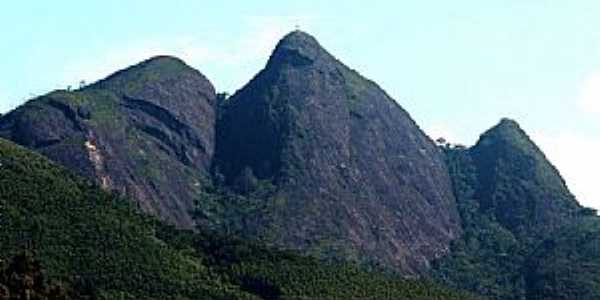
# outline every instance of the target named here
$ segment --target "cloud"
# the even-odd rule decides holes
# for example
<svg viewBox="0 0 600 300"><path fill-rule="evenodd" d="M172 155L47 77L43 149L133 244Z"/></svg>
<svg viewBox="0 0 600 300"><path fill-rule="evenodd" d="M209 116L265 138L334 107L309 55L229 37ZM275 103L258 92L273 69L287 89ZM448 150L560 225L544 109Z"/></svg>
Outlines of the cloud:
<svg viewBox="0 0 600 300"><path fill-rule="evenodd" d="M103 78L118 70L137 63L154 56L161 55L171 55L179 57L186 61L202 62L216 59L216 56L211 49L203 47L195 43L194 40L184 37L172 38L167 41L155 40L150 40L131 42L127 45L107 50L98 55L84 59L70 62L65 67L63 71L63 80L65 83L74 84L82 80L89 82L95 81Z"/></svg>
<svg viewBox="0 0 600 300"><path fill-rule="evenodd" d="M596 114L600 114L600 73L594 73L589 76L584 80L582 85L580 89L580 97L578 105L584 112L589 113Z"/></svg>
<svg viewBox="0 0 600 300"><path fill-rule="evenodd" d="M250 54L251 57L262 56L269 53L274 47L278 40L287 33L293 30L298 26L302 25L302 28L309 27L318 19L315 16L301 15L296 16L253 16L246 18L248 32L241 41L239 49L243 49L241 53L245 55Z"/></svg>
<svg viewBox="0 0 600 300"><path fill-rule="evenodd" d="M539 133L534 134L533 137L536 142L553 164L558 168L571 190L583 205L600 209L600 183L598 175L600 171L600 136L596 135L590 136L578 133L564 131L555 134Z"/></svg>
<svg viewBox="0 0 600 300"><path fill-rule="evenodd" d="M101 51L98 55L86 56L85 58L72 61L64 68L62 79L65 83L75 84L82 80L92 82L103 78L115 71L157 55L170 55L179 57L192 66L198 68L205 65L216 64L224 68L242 69L245 65L259 61L264 62L280 38L289 31L293 30L296 24L309 25L317 19L309 16L251 16L241 20L245 31L240 34L236 34L236 38L226 43L221 40L204 40L196 36L182 36L162 38L147 40L131 41L126 44Z"/></svg>
<svg viewBox="0 0 600 300"><path fill-rule="evenodd" d="M571 132L566 130L555 133L541 132L533 132L531 136L547 157L556 167L562 175L571 191L582 205L592 207L600 210L600 182L599 178L600 168L600 135L595 135ZM434 124L425 128L425 132L434 140L440 137L444 137L449 143L456 143L460 141L457 137L456 132L449 127L442 124Z"/></svg>

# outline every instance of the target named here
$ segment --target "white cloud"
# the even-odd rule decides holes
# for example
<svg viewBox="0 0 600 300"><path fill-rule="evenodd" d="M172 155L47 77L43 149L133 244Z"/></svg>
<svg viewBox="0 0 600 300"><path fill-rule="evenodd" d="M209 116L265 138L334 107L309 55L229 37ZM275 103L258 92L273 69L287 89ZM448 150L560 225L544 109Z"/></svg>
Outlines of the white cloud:
<svg viewBox="0 0 600 300"><path fill-rule="evenodd" d="M580 97L578 105L584 112L596 114L600 114L600 73L594 73L587 77L584 81L581 87L580 92Z"/></svg>
<svg viewBox="0 0 600 300"><path fill-rule="evenodd" d="M599 178L600 168L600 136L597 135L593 136L564 131L556 134L539 133L534 134L533 138L553 164L558 168L571 190L583 205L600 209L600 182Z"/></svg>
<svg viewBox="0 0 600 300"><path fill-rule="evenodd" d="M249 29L249 34L246 34L239 45L239 49L244 49L239 53L245 55L249 54L253 57L260 56L270 53L279 39L287 33L295 29L296 26L310 26L317 18L310 16L253 16L246 19L247 26Z"/></svg>
<svg viewBox="0 0 600 300"><path fill-rule="evenodd" d="M82 61L73 61L64 68L63 81L70 84L78 83L81 80L92 82L103 78L118 70L137 63L156 55L171 55L179 57L188 62L192 61L201 63L210 60L215 59L215 54L209 49L196 44L194 40L184 37L180 37L166 41L150 40L135 42L129 44L118 48L111 49L96 57L91 57Z"/></svg>
<svg viewBox="0 0 600 300"><path fill-rule="evenodd" d="M192 66L198 68L207 64L217 63L221 65L241 69L245 64L259 60L264 62L282 36L294 29L296 24L310 25L316 18L307 16L253 16L245 18L242 23L247 30L227 43L212 41L206 41L194 36L187 36L171 37L164 39L133 41L107 50L95 57L88 57L70 63L65 67L63 79L65 83L75 84L82 80L92 82L103 78L116 71L156 55L172 55L180 58Z"/></svg>

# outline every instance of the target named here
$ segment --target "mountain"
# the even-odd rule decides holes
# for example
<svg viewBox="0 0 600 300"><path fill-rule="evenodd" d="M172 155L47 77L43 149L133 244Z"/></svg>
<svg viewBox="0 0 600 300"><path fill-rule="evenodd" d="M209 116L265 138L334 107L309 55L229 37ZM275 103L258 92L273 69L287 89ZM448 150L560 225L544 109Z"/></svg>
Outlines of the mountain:
<svg viewBox="0 0 600 300"><path fill-rule="evenodd" d="M0 118L0 136L37 151L88 178L94 180L106 189L117 191L132 197L144 211L158 216L182 227L191 228L194 223L190 212L194 209L194 201L201 196L203 187L209 180L208 172L214 151L215 103L215 91L210 82L201 74L174 57L159 56L113 74L106 79L76 91L56 91L32 100Z"/></svg>
<svg viewBox="0 0 600 300"><path fill-rule="evenodd" d="M59 90L36 98L0 117L0 136L32 150L84 177L87 181L14 144L0 139L0 264L0 300L8 293L69 294L76 298L183 299L469 299L438 285L474 292L494 300L598 299L600 292L600 220L595 210L580 206L559 173L516 121L505 119L485 133L473 147L434 144L403 109L378 86L340 62L308 34L295 30L278 43L265 67L251 81L230 97L217 93L205 76L174 57L155 57L77 90ZM402 280L399 276L429 278L438 282ZM139 209L162 220L141 214Z"/></svg>
<svg viewBox="0 0 600 300"><path fill-rule="evenodd" d="M406 274L415 274L427 269L430 261L447 253L450 241L461 235L460 221L443 155L403 109L380 88L337 60L306 33L295 31L280 41L265 68L249 83L229 99L217 98L213 87L203 75L176 58L159 56L117 72L105 79L75 91L60 90L35 98L0 118L0 136L32 149L94 181L107 190L129 196L146 212L183 228L203 227L262 241L281 248L301 249L318 257L353 260L379 264Z"/></svg>
<svg viewBox="0 0 600 300"><path fill-rule="evenodd" d="M468 295L455 292L425 281L404 280L394 275L364 271L350 264L328 264L290 252L276 251L262 246L203 232L182 231L139 213L128 200L102 190L94 184L52 163L45 158L0 138L0 264L0 299L264 299L438 299L443 300L476 299Z"/></svg>
<svg viewBox="0 0 600 300"><path fill-rule="evenodd" d="M530 139L514 120L503 119L499 124L482 135L479 141L470 151L477 170L478 188L474 196L479 199L482 210L491 212L500 223L517 235L539 235L545 232L561 227L573 213L581 209L575 198L570 192L556 168L549 162L541 151Z"/></svg>
<svg viewBox="0 0 600 300"><path fill-rule="evenodd" d="M585 242L600 225L600 221L593 210L581 207L568 189L558 171L546 158L542 152L514 120L503 119L500 123L483 134L477 144L469 149L446 145L444 148L464 229L464 235L453 243L451 254L435 262L432 272L434 276L449 286L467 289L486 296L490 299L514 300L521 299L594 299L597 292L596 284L600 281L600 276L591 272L577 272L580 276L577 283L569 279L573 273L552 273L566 269L584 271L597 264L600 254L592 240ZM571 255L585 245L585 255ZM572 240L579 240L579 244L573 244Z"/></svg>
<svg viewBox="0 0 600 300"><path fill-rule="evenodd" d="M242 233L279 246L303 250L321 257L338 256L349 258L368 258L372 261L408 273L417 273L427 268L429 261L446 254L450 241L461 235L461 227L443 155L403 109L379 87L333 57L311 36L299 30L287 35L278 43L265 68L224 103L217 125L217 137L214 172L230 187L241 194L250 193L265 184L275 185L269 200L263 200L258 211L242 219Z"/></svg>

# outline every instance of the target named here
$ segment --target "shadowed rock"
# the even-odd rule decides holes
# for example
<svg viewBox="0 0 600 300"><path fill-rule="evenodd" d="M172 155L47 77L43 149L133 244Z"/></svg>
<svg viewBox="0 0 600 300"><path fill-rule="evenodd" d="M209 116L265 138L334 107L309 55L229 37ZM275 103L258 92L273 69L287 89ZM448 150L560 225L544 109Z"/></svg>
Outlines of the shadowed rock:
<svg viewBox="0 0 600 300"><path fill-rule="evenodd" d="M450 241L460 235L460 223L442 155L431 140L421 131L407 113L377 85L341 63L319 45L313 37L301 31L295 31L284 37L278 44L264 69L227 101L218 124L215 172L224 175L226 183L234 187L241 177L251 173L260 181L273 182L278 188L272 200L265 200L265 210L246 218L250 234L283 247L299 248L320 256L365 259L409 273L415 273L427 267L430 260L447 252Z"/></svg>
<svg viewBox="0 0 600 300"><path fill-rule="evenodd" d="M104 188L133 196L144 210L182 227L192 227L194 223L192 215L194 201L201 196L203 187L208 181L208 171L214 151L215 92L210 82L201 74L175 57L159 56L115 73L108 78L76 91L56 91L32 100L0 118L0 135L33 149L99 183Z"/></svg>

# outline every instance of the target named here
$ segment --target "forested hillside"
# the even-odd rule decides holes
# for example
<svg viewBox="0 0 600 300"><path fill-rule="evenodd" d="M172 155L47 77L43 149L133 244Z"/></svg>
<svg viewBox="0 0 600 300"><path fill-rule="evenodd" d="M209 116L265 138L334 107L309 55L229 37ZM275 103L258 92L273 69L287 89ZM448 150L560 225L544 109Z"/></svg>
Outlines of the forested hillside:
<svg viewBox="0 0 600 300"><path fill-rule="evenodd" d="M469 149L447 145L443 147L453 182L454 190L465 231L464 236L453 243L450 255L437 261L433 269L433 275L446 285L470 290L494 299L511 300L598 299L600 282L600 248L598 237L600 220L592 209L581 207L569 191L559 174L516 122L506 119L484 134L476 145Z"/></svg>
<svg viewBox="0 0 600 300"><path fill-rule="evenodd" d="M423 281L407 281L393 275L365 271L353 265L323 263L294 253L270 250L261 246L212 234L181 231L141 214L126 200L106 192L42 157L4 140L0 140L0 268L0 299L20 299L16 296L23 293L34 294L41 299L378 299L465 299L469 297Z"/></svg>

